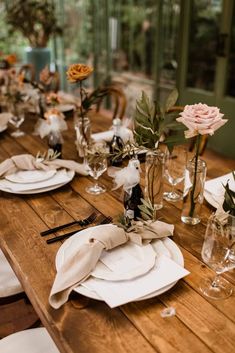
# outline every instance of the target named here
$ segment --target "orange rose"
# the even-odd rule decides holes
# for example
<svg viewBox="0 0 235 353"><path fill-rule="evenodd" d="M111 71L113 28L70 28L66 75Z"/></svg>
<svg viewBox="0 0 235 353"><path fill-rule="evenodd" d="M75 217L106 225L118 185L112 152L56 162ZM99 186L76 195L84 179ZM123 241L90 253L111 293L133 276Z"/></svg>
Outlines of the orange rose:
<svg viewBox="0 0 235 353"><path fill-rule="evenodd" d="M15 54L11 54L7 56L6 55L5 60L11 65L12 65L16 63L17 59L16 55Z"/></svg>
<svg viewBox="0 0 235 353"><path fill-rule="evenodd" d="M70 65L66 74L67 74L67 79L72 83L78 82L83 80L87 78L93 71L93 68L89 66L82 64L73 64L71 65Z"/></svg>

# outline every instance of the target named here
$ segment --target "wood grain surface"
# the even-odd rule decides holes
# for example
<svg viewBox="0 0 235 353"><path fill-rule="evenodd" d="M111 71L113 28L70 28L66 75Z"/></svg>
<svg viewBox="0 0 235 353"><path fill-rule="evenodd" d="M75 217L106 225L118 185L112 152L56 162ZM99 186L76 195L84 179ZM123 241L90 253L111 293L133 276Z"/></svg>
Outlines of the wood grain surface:
<svg viewBox="0 0 235 353"><path fill-rule="evenodd" d="M87 194L85 188L93 182L90 177L75 176L71 183L53 191L35 195L16 195L0 192L0 245L12 266L40 318L62 353L147 353L202 352L229 353L234 350L235 334L235 305L234 294L228 300L214 301L204 298L199 291L199 284L203 278L213 276L212 270L203 264L200 253L208 217L213 210L205 201L202 210L202 222L195 226L189 226L182 223L180 219L182 203L164 203L164 207L159 212L159 218L175 225L174 241L178 244L184 256L185 266L191 273L167 292L157 297L124 305L120 308L110 309L103 301L87 300L82 296L76 295L59 310L52 309L48 303L48 297L55 275L55 256L62 242L47 245L45 240L56 235L41 237L39 232L78 219L86 217L92 212L115 218L123 211L121 190L112 191L112 180L105 174L99 179L108 189L107 193L97 196ZM26 136L15 139L10 136L11 128L0 134L0 162L15 154L30 153L36 155L38 151L47 151L47 142L32 134L37 117L29 115L23 126ZM203 158L207 163L208 169L207 178L217 177L235 169L235 161L220 156L207 150ZM77 160L75 145L75 133L73 127L73 119L68 119L69 130L65 132L63 151L63 158ZM102 111L92 117L92 125L93 133L104 130L111 126L111 119L102 117ZM176 316L169 318L162 318L160 314L163 309L172 305L176 310ZM234 271L224 275L231 283L235 284ZM140 181L144 186L144 175ZM61 230L58 234L64 234Z"/></svg>

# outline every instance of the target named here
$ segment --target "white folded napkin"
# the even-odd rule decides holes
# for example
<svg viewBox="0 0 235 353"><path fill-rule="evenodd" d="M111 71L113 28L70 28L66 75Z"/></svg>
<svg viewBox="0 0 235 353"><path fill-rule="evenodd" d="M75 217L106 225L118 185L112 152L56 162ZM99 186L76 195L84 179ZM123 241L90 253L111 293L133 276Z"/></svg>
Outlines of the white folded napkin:
<svg viewBox="0 0 235 353"><path fill-rule="evenodd" d="M93 134L92 133L92 138L96 141L100 141L105 140L103 141L109 142L111 141L114 134L114 132L113 130L110 130L102 132ZM120 129L120 136L122 139L125 144L128 141L133 141L133 134L131 130L123 126L121 126Z"/></svg>
<svg viewBox="0 0 235 353"><path fill-rule="evenodd" d="M164 237L173 233L174 226L165 223L165 228L163 232L165 234L161 234L161 227L157 221L148 225L148 229L144 231L139 227L139 233L127 233L121 228L114 225L110 225L99 229L99 227L90 228L91 232L88 241L85 241L83 245L78 246L77 251L74 250L72 256L65 260L63 264L58 270L50 295L49 302L53 308L58 308L67 301L70 293L74 288L87 279L95 268L97 263L99 260L103 250L109 250L127 242L129 239L137 244L141 244L143 240L148 242L152 239ZM164 222L160 222L161 226ZM102 229L102 234L100 230L100 229Z"/></svg>
<svg viewBox="0 0 235 353"><path fill-rule="evenodd" d="M189 272L165 255L160 255L157 259L155 267L153 269L143 276L132 279L134 280L116 282L104 281L91 277L83 283L83 286L90 290L94 291L112 308L116 307L135 300L139 299L173 283L174 282L187 275Z"/></svg>
<svg viewBox="0 0 235 353"><path fill-rule="evenodd" d="M14 192L20 192L33 190L40 189L47 187L54 186L65 183L69 182L71 180L71 176L69 175L65 169L61 170L59 170L53 177L44 181L33 183L14 183L10 181L4 179L0 181L0 187L6 188Z"/></svg>
<svg viewBox="0 0 235 353"><path fill-rule="evenodd" d="M6 175L12 174L20 170L44 170L59 169L63 168L74 171L82 175L88 175L88 172L84 164L80 164L74 161L70 160L56 159L52 160L48 160L38 159L33 156L29 154L23 154L21 155L17 155L3 161L0 165L0 178L2 178Z"/></svg>
<svg viewBox="0 0 235 353"><path fill-rule="evenodd" d="M219 196L224 195L225 191L224 187L227 183L229 180L229 188L233 191L235 191L235 181L233 177L232 173L228 173L228 174L212 179L205 182L205 190L211 194L215 196Z"/></svg>

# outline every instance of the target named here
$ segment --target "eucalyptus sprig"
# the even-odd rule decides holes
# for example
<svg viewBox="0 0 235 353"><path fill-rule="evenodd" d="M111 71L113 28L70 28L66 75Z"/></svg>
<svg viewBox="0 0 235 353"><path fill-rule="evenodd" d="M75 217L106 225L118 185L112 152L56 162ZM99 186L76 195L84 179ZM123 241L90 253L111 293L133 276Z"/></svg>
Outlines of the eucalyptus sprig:
<svg viewBox="0 0 235 353"><path fill-rule="evenodd" d="M232 215L235 216L235 201L234 203L235 197L235 192L230 189L229 187L229 183L228 181L224 187L225 188L225 192L223 206L224 211L227 212ZM235 172L232 172L232 174L235 181Z"/></svg>
<svg viewBox="0 0 235 353"><path fill-rule="evenodd" d="M156 214L156 210L150 199L146 200L145 199L141 199L142 204L138 206L141 212L141 216L143 220L156 220L157 218Z"/></svg>
<svg viewBox="0 0 235 353"><path fill-rule="evenodd" d="M38 151L36 156L36 160L40 160L44 162L47 161L51 161L57 159L60 155L62 153L58 152L57 152L52 149L48 149L47 152L42 153L39 151Z"/></svg>
<svg viewBox="0 0 235 353"><path fill-rule="evenodd" d="M171 108L175 105L178 98L178 93L177 89L174 89L167 98L164 105L160 105L157 101L151 101L144 91L142 93L142 97L137 101L135 114L134 119L135 128L134 129L134 134L135 140L138 146L152 150L157 148L159 141L163 140L170 150L172 149L174 144L179 144L185 142L185 138L183 132L185 129L185 127L178 123L175 119L177 113L172 113Z"/></svg>

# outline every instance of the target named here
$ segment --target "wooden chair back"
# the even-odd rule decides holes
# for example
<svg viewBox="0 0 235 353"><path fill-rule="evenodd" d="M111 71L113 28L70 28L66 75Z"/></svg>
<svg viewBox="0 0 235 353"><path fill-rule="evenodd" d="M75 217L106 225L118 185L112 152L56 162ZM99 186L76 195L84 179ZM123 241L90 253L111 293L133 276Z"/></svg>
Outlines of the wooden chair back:
<svg viewBox="0 0 235 353"><path fill-rule="evenodd" d="M117 117L121 119L123 118L125 113L127 102L126 97L123 91L119 88L113 86L109 86L107 87L103 87L106 92L98 102L96 105L96 112L99 112L102 104L104 100L107 96L111 98L111 103L110 101L112 113L112 119L114 119Z"/></svg>
<svg viewBox="0 0 235 353"><path fill-rule="evenodd" d="M23 64L19 70L19 74L24 74L26 80L32 82L35 80L35 69L33 65L31 64L24 64L24 66Z"/></svg>

